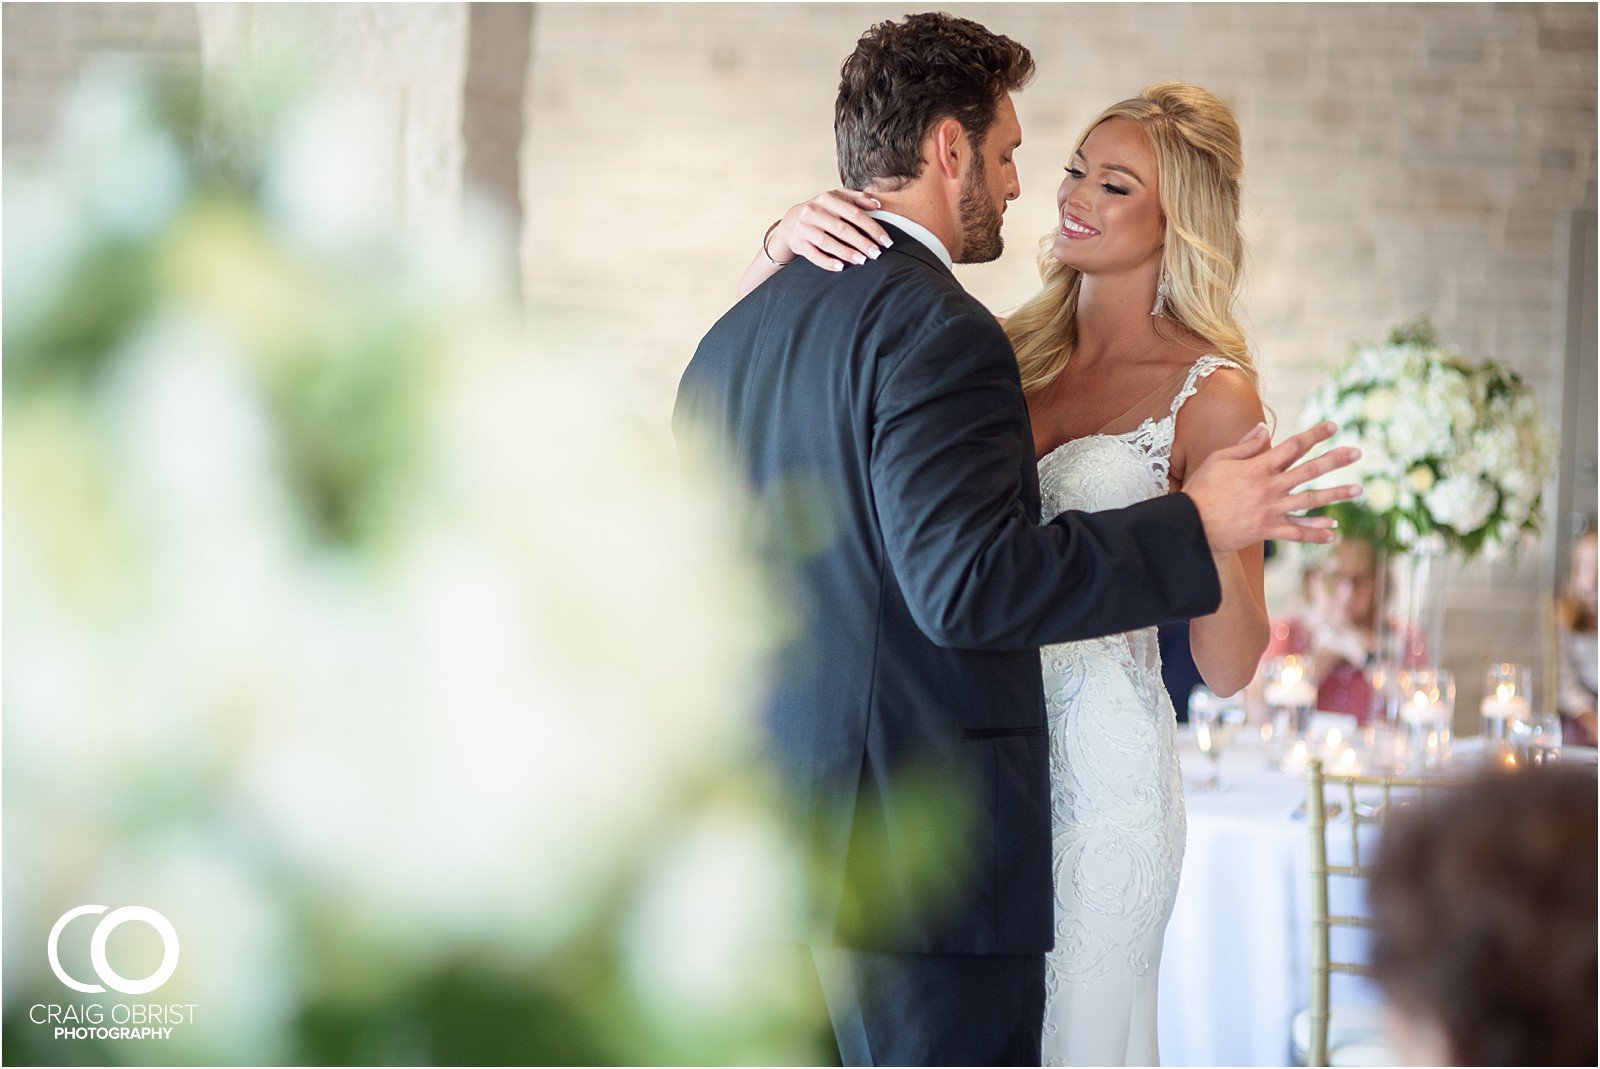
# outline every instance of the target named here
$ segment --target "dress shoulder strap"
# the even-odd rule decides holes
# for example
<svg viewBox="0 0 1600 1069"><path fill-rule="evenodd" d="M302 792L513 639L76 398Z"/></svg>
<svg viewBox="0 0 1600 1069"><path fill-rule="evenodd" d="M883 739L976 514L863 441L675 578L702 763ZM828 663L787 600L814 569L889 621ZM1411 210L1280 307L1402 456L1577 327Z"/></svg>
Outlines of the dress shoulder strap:
<svg viewBox="0 0 1600 1069"><path fill-rule="evenodd" d="M1209 354L1200 357L1190 369L1182 387L1173 400L1168 418L1175 417L1185 401L1198 391L1200 381L1220 368L1239 369L1238 363L1223 357Z"/></svg>

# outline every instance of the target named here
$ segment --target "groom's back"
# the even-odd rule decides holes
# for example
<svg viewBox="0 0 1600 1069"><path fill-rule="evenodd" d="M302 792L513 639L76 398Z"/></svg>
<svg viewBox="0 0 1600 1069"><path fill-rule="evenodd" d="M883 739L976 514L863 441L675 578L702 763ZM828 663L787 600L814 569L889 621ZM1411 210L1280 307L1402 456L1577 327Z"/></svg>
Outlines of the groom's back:
<svg viewBox="0 0 1600 1069"><path fill-rule="evenodd" d="M933 773L954 791L965 781L976 790L989 754L975 746L1000 709L1024 720L1020 774L1034 791L1044 786L1043 706L1036 651L975 652L936 643L915 620L887 552L873 487L873 459L883 415L876 404L883 386L921 339L952 320L975 321L1001 375L1017 375L1009 347L993 318L913 239L895 232L896 246L867 265L832 274L802 262L783 269L728 312L703 339L682 381L674 423L681 440L698 433L735 466L750 492L733 521L755 534L760 555L784 572L802 635L785 653L765 715L769 739L817 834L825 858L853 870L843 884L865 886L899 931L863 930L836 902L824 904L825 919L846 943L966 952L1028 952L1048 945L1048 920L1037 907L997 909L990 889L1003 868L1007 898L1048 904L1047 852L1049 819L1043 805L1019 807L1001 832L979 814L981 841L961 845L964 857L934 857L952 899L937 910L908 886L926 876L903 870L898 841L928 834L916 812L896 807L897 777ZM1015 414L1019 441L1028 438L1018 388ZM1017 457L1032 487L1032 455ZM968 906L975 896L984 900L979 916ZM841 886L848 914L852 891Z"/></svg>

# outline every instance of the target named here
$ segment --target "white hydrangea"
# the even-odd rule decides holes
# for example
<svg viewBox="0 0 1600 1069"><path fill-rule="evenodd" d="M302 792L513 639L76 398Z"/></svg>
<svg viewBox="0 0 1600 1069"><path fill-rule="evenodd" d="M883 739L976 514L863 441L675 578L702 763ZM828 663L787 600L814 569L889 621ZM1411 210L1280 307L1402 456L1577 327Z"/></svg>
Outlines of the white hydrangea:
<svg viewBox="0 0 1600 1069"><path fill-rule="evenodd" d="M1474 476L1457 474L1440 481L1425 495L1424 501L1434 521L1444 524L1463 534L1477 531L1487 522L1496 504L1497 496L1492 488L1482 480Z"/></svg>

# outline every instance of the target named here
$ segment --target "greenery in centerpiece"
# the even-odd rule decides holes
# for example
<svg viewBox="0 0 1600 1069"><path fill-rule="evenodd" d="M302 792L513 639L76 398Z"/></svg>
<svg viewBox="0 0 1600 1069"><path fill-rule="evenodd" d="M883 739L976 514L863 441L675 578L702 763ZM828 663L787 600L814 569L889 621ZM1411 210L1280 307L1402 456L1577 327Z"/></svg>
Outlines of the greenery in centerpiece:
<svg viewBox="0 0 1600 1069"><path fill-rule="evenodd" d="M1366 539L1392 554L1442 549L1469 557L1504 547L1515 548L1540 530L1544 485L1552 473L1556 449L1553 431L1540 415L1536 399L1518 374L1491 360L1471 358L1440 341L1431 323L1424 317L1396 328L1383 345L1358 345L1349 359L1306 398L1302 422L1333 421L1341 427L1340 442L1360 448L1362 457L1341 480L1354 477L1366 490L1361 498L1328 507L1345 534Z"/></svg>

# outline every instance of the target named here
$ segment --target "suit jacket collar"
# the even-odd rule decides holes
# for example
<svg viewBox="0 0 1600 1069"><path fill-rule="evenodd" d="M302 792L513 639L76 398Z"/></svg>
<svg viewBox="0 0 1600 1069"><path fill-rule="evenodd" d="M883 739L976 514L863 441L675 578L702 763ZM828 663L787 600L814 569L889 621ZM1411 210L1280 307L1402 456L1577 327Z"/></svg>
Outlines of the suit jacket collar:
<svg viewBox="0 0 1600 1069"><path fill-rule="evenodd" d="M951 278L955 277L953 272L934 251L891 222L880 219L880 223L889 234L894 244L886 251L890 253L902 253L922 262Z"/></svg>

